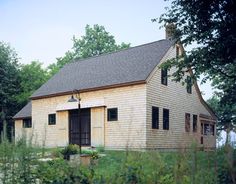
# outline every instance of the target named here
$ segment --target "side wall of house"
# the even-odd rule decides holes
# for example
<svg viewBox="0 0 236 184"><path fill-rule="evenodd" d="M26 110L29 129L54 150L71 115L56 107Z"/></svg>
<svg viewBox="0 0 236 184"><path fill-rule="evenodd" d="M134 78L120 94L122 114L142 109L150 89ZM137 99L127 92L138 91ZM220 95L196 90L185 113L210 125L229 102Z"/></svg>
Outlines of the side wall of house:
<svg viewBox="0 0 236 184"><path fill-rule="evenodd" d="M129 86L83 93L80 94L81 102L82 105L87 103L92 105L98 101L104 101L104 107L91 107L91 141L92 145L96 145L100 144L106 146L104 147L112 149L137 148L145 148L146 144L146 105L146 84L142 84L138 85L133 85ZM70 95L61 96L41 99L36 100L32 100L32 129L34 140L37 144L46 146L47 147L64 146L68 144L68 114L69 114L67 110L63 111L56 111L58 105L63 104L70 98ZM107 121L107 108L118 108L118 121ZM56 113L56 125L48 125L48 114L52 113ZM95 140L97 139L103 139L101 140Z"/></svg>
<svg viewBox="0 0 236 184"><path fill-rule="evenodd" d="M17 141L21 139L22 138L26 138L27 140L31 140L32 136L32 128L23 128L23 120L21 119L17 119L19 120L15 120L15 140Z"/></svg>
<svg viewBox="0 0 236 184"><path fill-rule="evenodd" d="M147 148L155 148L166 149L181 148L188 147L194 140L198 143L200 143L201 131L201 125L198 117L197 133L193 133L193 114L196 115L203 114L210 115L206 109L201 103L199 99L198 95L194 86L192 86L192 94L187 93L186 89L186 85L184 86L180 83L173 82L169 76L168 79L168 85L166 86L161 84L161 70L157 67L151 75L147 84L147 144ZM159 107L159 129L152 129L152 106ZM163 108L169 109L169 130L163 130ZM176 47L172 47L168 52L163 58L161 62L165 61L176 56ZM185 113L190 113L190 132L185 132ZM212 138L206 140L210 141L209 145L215 148L215 136L212 136ZM170 74L174 72L174 68L167 72Z"/></svg>

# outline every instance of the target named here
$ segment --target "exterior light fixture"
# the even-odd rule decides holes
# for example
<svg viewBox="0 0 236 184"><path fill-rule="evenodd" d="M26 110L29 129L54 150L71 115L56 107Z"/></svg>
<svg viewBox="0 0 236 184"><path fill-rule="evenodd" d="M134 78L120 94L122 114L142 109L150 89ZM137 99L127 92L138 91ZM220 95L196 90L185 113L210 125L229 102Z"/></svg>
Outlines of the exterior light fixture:
<svg viewBox="0 0 236 184"><path fill-rule="evenodd" d="M80 155L82 153L81 148L82 147L81 140L81 111L80 102L81 98L80 100L80 95L78 90L73 90L72 93L71 98L67 101L70 102L78 102L78 117L79 131L79 151ZM75 92L79 94L78 95L79 98L75 98L73 95Z"/></svg>

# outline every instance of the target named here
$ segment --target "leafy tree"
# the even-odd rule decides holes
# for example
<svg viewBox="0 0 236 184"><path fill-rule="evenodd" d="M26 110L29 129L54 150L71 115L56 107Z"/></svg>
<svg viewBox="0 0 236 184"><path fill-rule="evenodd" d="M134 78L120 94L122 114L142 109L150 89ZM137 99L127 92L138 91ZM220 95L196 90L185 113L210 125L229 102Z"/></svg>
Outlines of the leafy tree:
<svg viewBox="0 0 236 184"><path fill-rule="evenodd" d="M72 51L70 51L66 52L65 56L58 58L57 57L57 62L58 63L49 65L50 74L52 75L54 74L67 63L69 63L74 60L77 59L81 59L99 55L106 53L115 51L127 48L131 45L129 44L121 43L120 45L115 42L114 36L110 35L110 33L105 30L104 26L100 26L96 24L92 27L88 25L86 25L85 30L85 35L80 38L73 37L73 44Z"/></svg>
<svg viewBox="0 0 236 184"><path fill-rule="evenodd" d="M33 61L29 64L23 65L21 65L20 70L20 75L21 83L20 81L21 91L22 89L21 93L17 96L18 102L24 105L25 105L28 100L28 99L33 92L37 89L44 83L48 80L48 74L46 70L42 68L42 63L41 63L37 61Z"/></svg>
<svg viewBox="0 0 236 184"><path fill-rule="evenodd" d="M18 111L20 107L18 105L16 96L20 91L20 86L19 69L18 60L16 52L7 44L3 42L0 42L0 131L4 130L3 129L3 124L7 122L8 132L9 132L11 127L13 126L12 116Z"/></svg>
<svg viewBox="0 0 236 184"><path fill-rule="evenodd" d="M173 0L168 11L160 16L159 21L162 25L167 26L172 24L176 28L174 32L173 39L178 43L180 43L186 46L196 43L197 47L188 52L184 53L183 57L181 60L177 58L169 61L164 67L169 68L173 66L178 67L174 74L175 80L179 81L183 78L184 72L183 71L190 68L193 70L194 78L198 78L201 74L205 74L206 76L203 82L207 79L213 80L213 86L222 91L219 95L219 106L222 107L225 112L222 114L227 114L229 109L231 109L231 120L225 119L221 119L221 124L220 125L222 128L234 130L235 124L235 118L236 112L235 108L236 98L236 54L235 50L236 46L236 28L235 24L236 20L236 2L231 0L212 0L208 1L202 0ZM230 122L231 126L227 126ZM155 22L158 19L154 19Z"/></svg>

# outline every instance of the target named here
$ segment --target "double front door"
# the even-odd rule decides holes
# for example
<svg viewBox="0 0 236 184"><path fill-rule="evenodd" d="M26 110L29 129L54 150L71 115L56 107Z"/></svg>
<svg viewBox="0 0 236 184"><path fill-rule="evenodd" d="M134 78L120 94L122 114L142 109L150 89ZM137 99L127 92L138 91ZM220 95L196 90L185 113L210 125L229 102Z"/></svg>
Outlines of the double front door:
<svg viewBox="0 0 236 184"><path fill-rule="evenodd" d="M91 142L91 126L90 109L81 109L80 112L80 120L81 126L79 124L79 114L78 110L73 110L69 111L69 143L71 144L75 144L79 145L80 143L80 137L81 139L81 145L84 146L90 146ZM79 135L81 132L81 136ZM80 126L81 127L81 131L80 128Z"/></svg>

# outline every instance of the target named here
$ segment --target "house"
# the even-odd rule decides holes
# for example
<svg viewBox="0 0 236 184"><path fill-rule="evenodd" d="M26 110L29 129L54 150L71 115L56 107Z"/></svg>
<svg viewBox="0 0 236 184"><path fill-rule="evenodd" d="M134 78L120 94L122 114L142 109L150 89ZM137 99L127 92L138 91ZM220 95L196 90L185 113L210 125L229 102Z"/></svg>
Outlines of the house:
<svg viewBox="0 0 236 184"><path fill-rule="evenodd" d="M168 39L163 39L158 41L103 55L89 58L67 64L55 75L47 82L43 85L30 97L31 101L20 111L14 116L15 122L15 138L18 139L25 135L35 144L48 147L65 146L69 143L79 144L81 140L81 146L103 146L108 149L122 149L126 148L135 149L175 149L189 147L194 140L199 147L212 148L216 148L216 117L203 99L196 82L191 86L190 74L186 72L186 76L190 83L186 85L172 81L169 75L174 72L174 68L168 71L159 68L160 64L171 58L175 57L184 51L181 46ZM80 115L79 117L78 102L68 102L72 95L75 98L80 99Z"/></svg>

